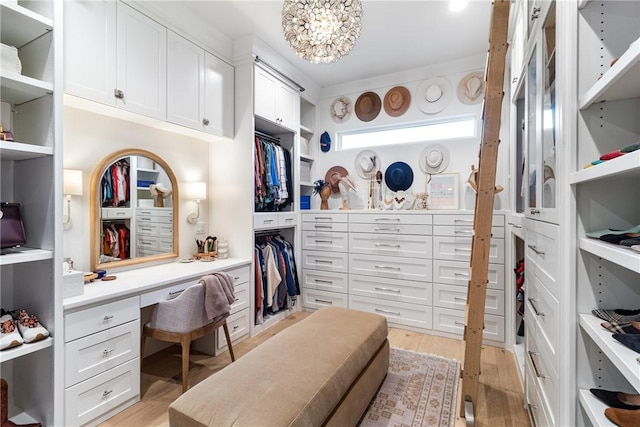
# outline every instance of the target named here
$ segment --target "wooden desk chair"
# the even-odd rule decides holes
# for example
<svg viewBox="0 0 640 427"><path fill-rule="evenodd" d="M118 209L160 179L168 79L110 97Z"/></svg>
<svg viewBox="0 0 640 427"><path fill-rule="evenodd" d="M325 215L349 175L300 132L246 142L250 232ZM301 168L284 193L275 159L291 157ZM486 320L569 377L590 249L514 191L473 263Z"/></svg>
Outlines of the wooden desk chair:
<svg viewBox="0 0 640 427"><path fill-rule="evenodd" d="M141 341L141 365L144 354L145 342L147 337L166 342L180 343L182 348L182 392L187 391L188 385L190 345L192 341L211 333L221 326L223 327L232 363L235 359L226 320L227 314L224 318L211 320L207 318L204 301L206 296L203 284L195 284L184 290L180 295L173 299L159 302L154 308L151 321L144 326Z"/></svg>

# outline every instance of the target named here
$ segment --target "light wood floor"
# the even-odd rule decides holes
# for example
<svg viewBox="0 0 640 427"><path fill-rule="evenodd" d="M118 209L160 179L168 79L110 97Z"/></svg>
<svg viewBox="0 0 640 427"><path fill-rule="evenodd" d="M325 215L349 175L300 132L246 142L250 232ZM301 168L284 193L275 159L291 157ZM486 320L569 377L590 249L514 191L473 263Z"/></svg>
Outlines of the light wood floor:
<svg viewBox="0 0 640 427"><path fill-rule="evenodd" d="M510 352L503 349L490 346L483 346L481 367L482 371L476 415L476 427L530 426L528 415L524 407L524 398L514 358ZM168 426L167 408L181 393L181 366L179 346L173 346L146 358L143 363L141 379L141 401L102 424L106 427L135 426ZM389 328L389 339L391 346L419 352L436 354L462 361L464 356L464 347L461 341L409 331ZM216 357L191 353L190 385L196 384L224 367L231 361L227 353ZM260 335L247 339L233 347L235 354L238 359L280 331L308 316L311 313L296 313L275 325ZM464 418L457 417L455 427L465 426ZM460 386L458 392L458 406L460 402Z"/></svg>

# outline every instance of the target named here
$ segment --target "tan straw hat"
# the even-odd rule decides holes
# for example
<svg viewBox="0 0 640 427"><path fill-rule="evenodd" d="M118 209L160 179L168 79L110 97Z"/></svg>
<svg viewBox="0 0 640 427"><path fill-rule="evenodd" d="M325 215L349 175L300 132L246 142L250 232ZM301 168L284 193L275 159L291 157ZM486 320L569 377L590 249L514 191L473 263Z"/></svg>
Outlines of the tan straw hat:
<svg viewBox="0 0 640 427"><path fill-rule="evenodd" d="M409 90L403 86L396 86L389 90L384 97L384 109L387 114L392 117L398 117L404 114L409 107L411 100L411 96Z"/></svg>
<svg viewBox="0 0 640 427"><path fill-rule="evenodd" d="M363 122L367 122L371 121L377 117L381 109L382 103L380 97L374 92L365 92L359 96L355 104L355 113L358 118Z"/></svg>

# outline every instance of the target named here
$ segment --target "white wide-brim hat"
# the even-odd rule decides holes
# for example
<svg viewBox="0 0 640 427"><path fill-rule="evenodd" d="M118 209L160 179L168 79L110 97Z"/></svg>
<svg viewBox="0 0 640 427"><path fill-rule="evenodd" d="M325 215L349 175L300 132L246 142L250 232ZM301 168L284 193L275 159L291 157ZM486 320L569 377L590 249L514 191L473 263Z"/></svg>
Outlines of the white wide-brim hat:
<svg viewBox="0 0 640 427"><path fill-rule="evenodd" d="M419 164L422 171L426 174L438 174L444 172L448 166L450 158L449 150L444 146L440 144L431 144L423 150L420 156L420 162Z"/></svg>
<svg viewBox="0 0 640 427"><path fill-rule="evenodd" d="M423 81L417 88L415 101L421 111L428 114L435 114L440 112L448 106L452 97L452 87L447 79L440 77L435 77Z"/></svg>
<svg viewBox="0 0 640 427"><path fill-rule="evenodd" d="M458 84L456 91L457 97L460 102L466 105L471 105L480 103L484 98L485 88L484 73L479 71L468 73L463 77Z"/></svg>
<svg viewBox="0 0 640 427"><path fill-rule="evenodd" d="M346 96L342 96L335 99L332 103L330 107L329 112L331 117L334 122L340 124L348 121L352 114L353 110L353 105L350 99Z"/></svg>
<svg viewBox="0 0 640 427"><path fill-rule="evenodd" d="M365 179L369 179L377 173L380 169L380 159L378 155L374 151L370 150L364 150L356 155L355 162L355 169L359 177Z"/></svg>

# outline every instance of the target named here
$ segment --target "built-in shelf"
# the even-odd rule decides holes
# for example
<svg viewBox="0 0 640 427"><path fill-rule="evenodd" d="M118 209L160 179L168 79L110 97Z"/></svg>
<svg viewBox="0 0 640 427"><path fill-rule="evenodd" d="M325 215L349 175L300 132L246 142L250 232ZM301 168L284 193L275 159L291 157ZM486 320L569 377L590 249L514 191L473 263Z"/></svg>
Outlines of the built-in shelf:
<svg viewBox="0 0 640 427"><path fill-rule="evenodd" d="M579 400L583 410L593 426L608 427L608 426L615 427L615 424L608 420L604 413L608 406L597 398L588 390L581 389L579 392Z"/></svg>
<svg viewBox="0 0 640 427"><path fill-rule="evenodd" d="M579 314L579 320L580 326L600 349L635 388L640 393L640 370L637 360L638 354L613 338L612 333L601 326L603 320L590 314Z"/></svg>
<svg viewBox="0 0 640 427"><path fill-rule="evenodd" d="M139 172L143 172L159 174L159 170L154 169L142 168L137 168L138 173Z"/></svg>
<svg viewBox="0 0 640 427"><path fill-rule="evenodd" d="M44 260L53 258L53 252L49 250L26 248L28 247L19 247L21 248L4 249L0 258L0 266Z"/></svg>
<svg viewBox="0 0 640 427"><path fill-rule="evenodd" d="M617 61L585 94L579 103L581 109L583 110L598 102L607 101L613 101L640 97L640 55L640 38L631 44L627 50Z"/></svg>
<svg viewBox="0 0 640 427"><path fill-rule="evenodd" d="M0 69L0 86L2 93L2 99L11 103L18 105L44 96L53 92L53 84L26 76Z"/></svg>
<svg viewBox="0 0 640 427"><path fill-rule="evenodd" d="M0 363L15 359L41 350L52 346L54 340L50 337L33 343L25 343L19 346L12 348L4 350L0 353Z"/></svg>
<svg viewBox="0 0 640 427"><path fill-rule="evenodd" d="M582 9L583 8L588 4L590 0L578 0L578 9Z"/></svg>
<svg viewBox="0 0 640 427"><path fill-rule="evenodd" d="M580 249L607 260L615 264L636 272L640 272L640 253L637 252L627 247L612 244L596 239L584 237L580 239L579 243Z"/></svg>
<svg viewBox="0 0 640 427"><path fill-rule="evenodd" d="M3 161L6 160L14 161L32 159L47 156L53 156L53 147L48 147L16 142L1 141L0 146L0 155Z"/></svg>
<svg viewBox="0 0 640 427"><path fill-rule="evenodd" d="M569 177L570 184L577 184L594 180L604 179L624 175L625 177L634 178L640 177L640 150L635 151L605 162L571 173Z"/></svg>
<svg viewBox="0 0 640 427"><path fill-rule="evenodd" d="M304 154L300 154L300 160L309 163L313 163L314 161L314 159L313 158L309 156Z"/></svg>
<svg viewBox="0 0 640 427"><path fill-rule="evenodd" d="M300 186L310 187L314 187L314 184L310 182L302 182L301 181Z"/></svg>
<svg viewBox="0 0 640 427"><path fill-rule="evenodd" d="M30 10L19 5L15 2L4 0L0 0L0 40L3 44L19 48L33 40L52 30L53 25L51 20Z"/></svg>
<svg viewBox="0 0 640 427"><path fill-rule="evenodd" d="M310 139L314 134L313 130L310 128L301 124L300 127L300 132L301 136L306 137L304 138Z"/></svg>

